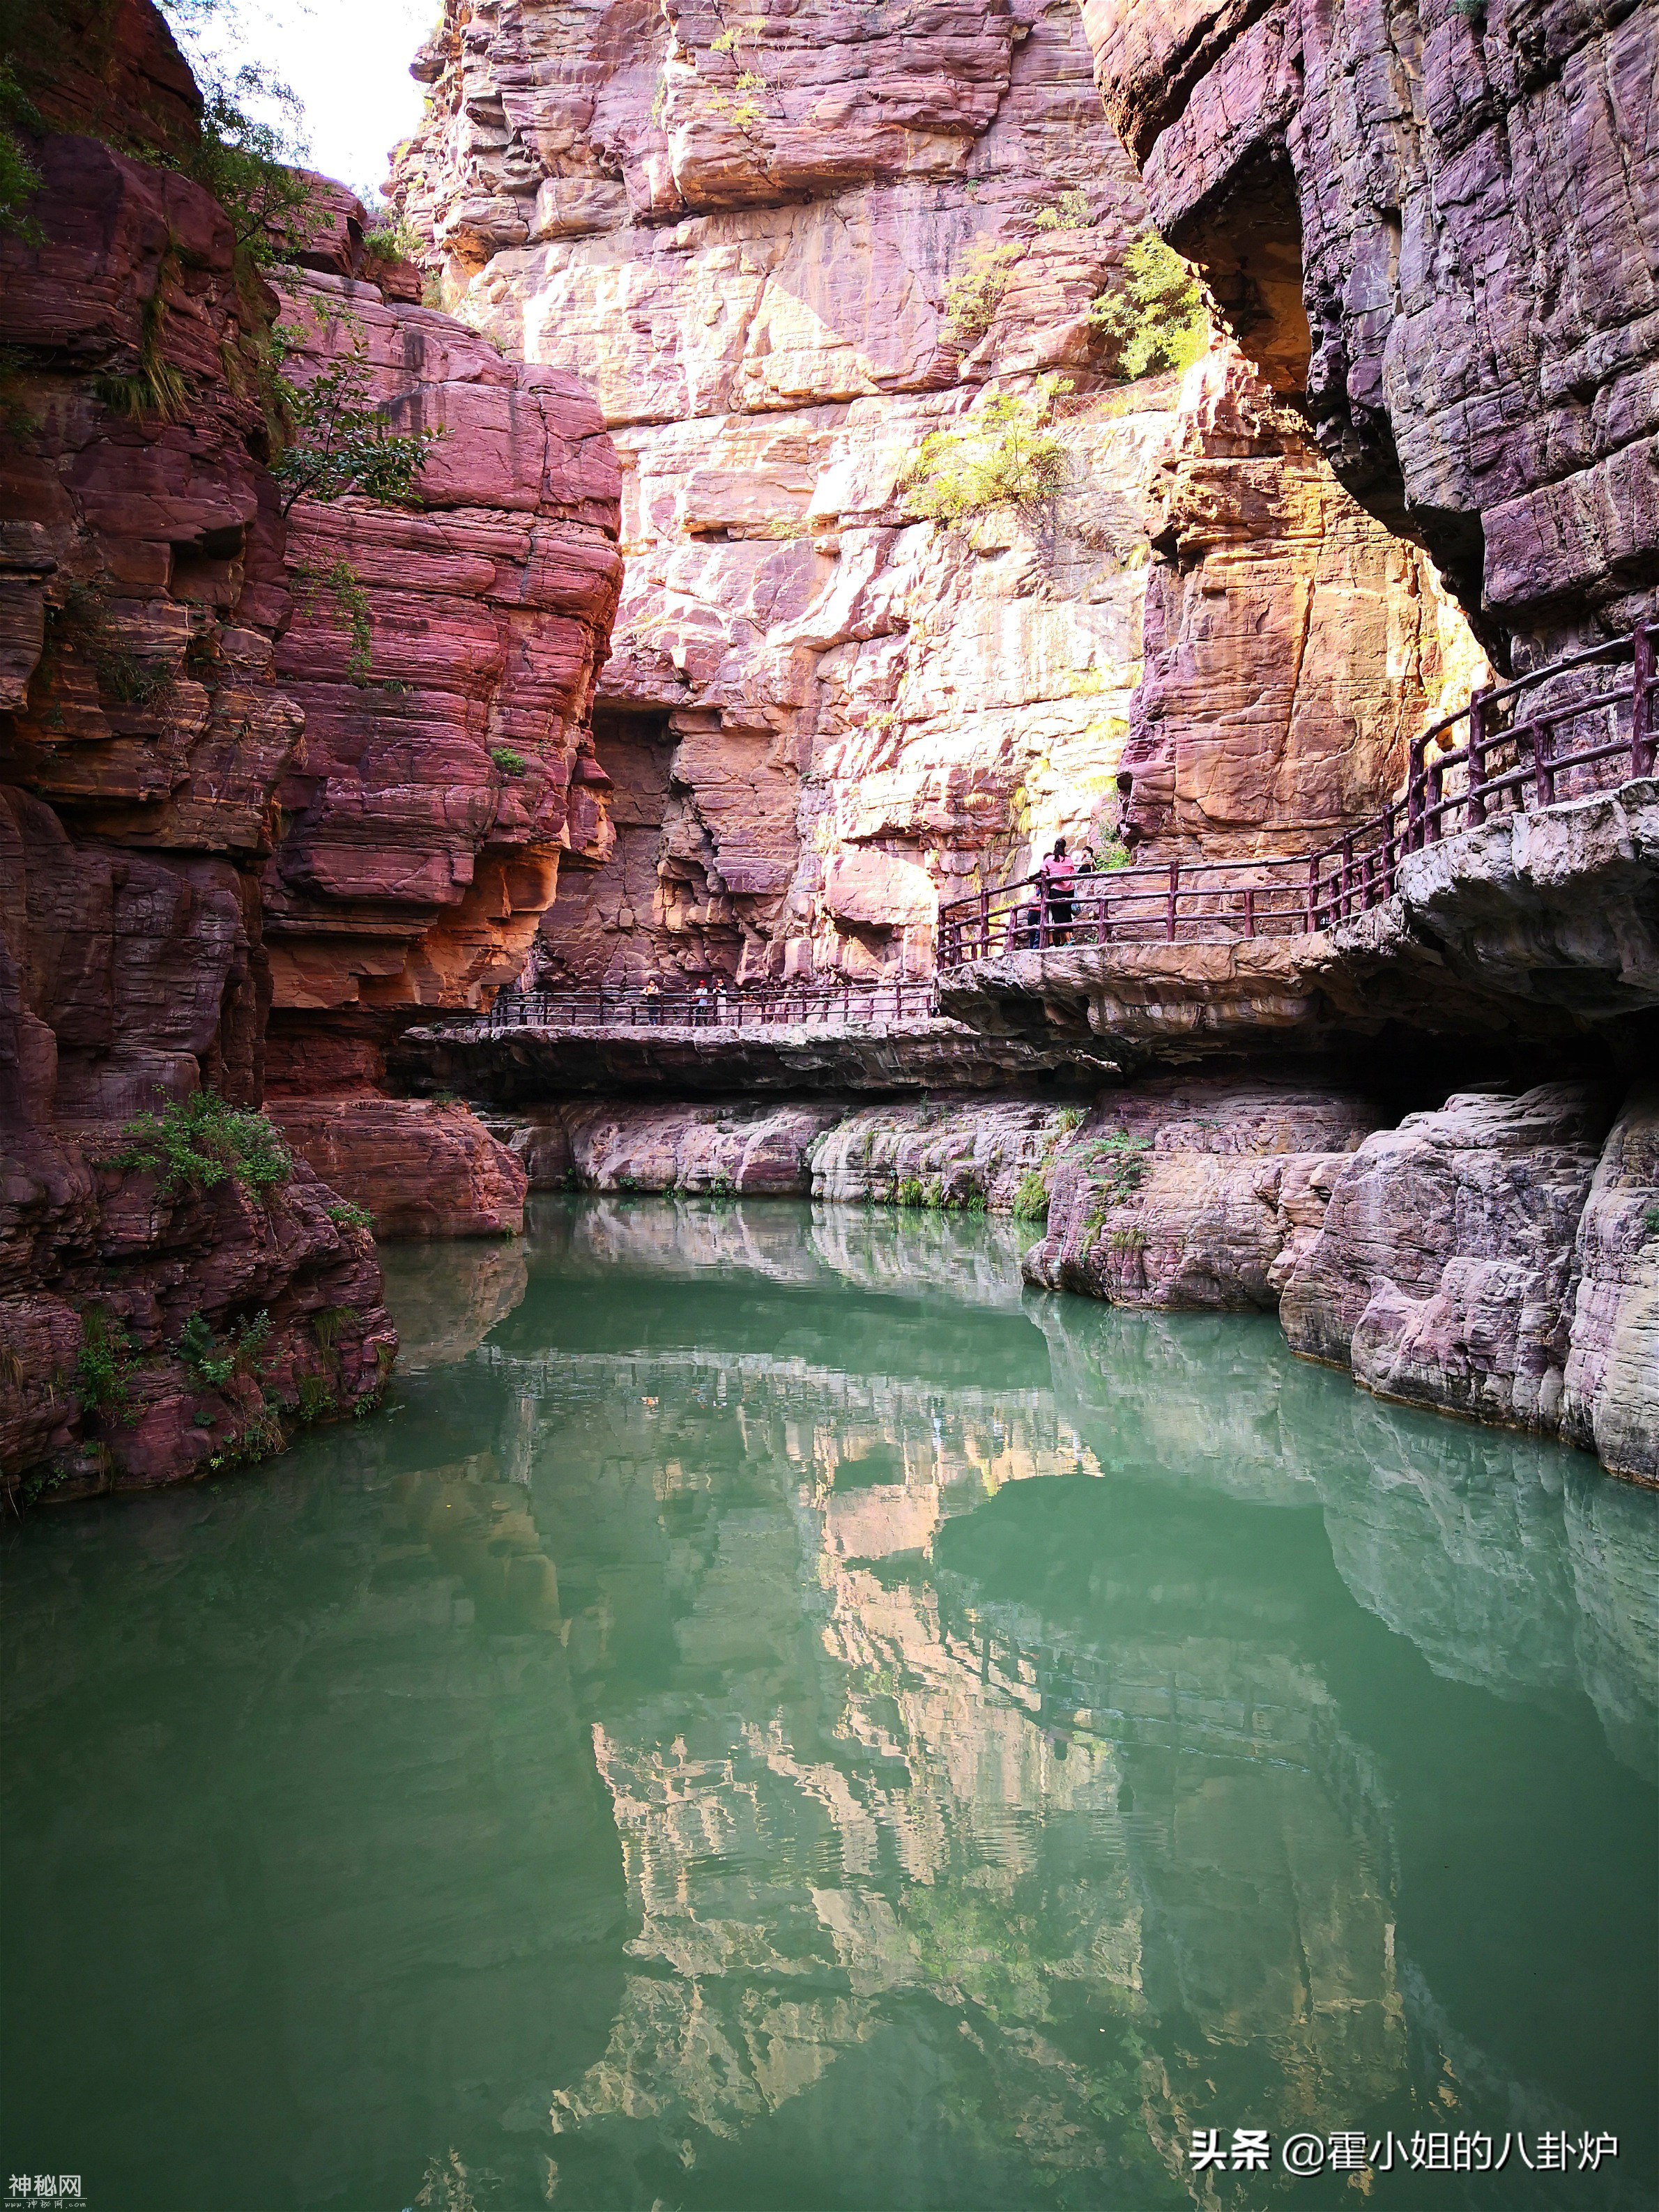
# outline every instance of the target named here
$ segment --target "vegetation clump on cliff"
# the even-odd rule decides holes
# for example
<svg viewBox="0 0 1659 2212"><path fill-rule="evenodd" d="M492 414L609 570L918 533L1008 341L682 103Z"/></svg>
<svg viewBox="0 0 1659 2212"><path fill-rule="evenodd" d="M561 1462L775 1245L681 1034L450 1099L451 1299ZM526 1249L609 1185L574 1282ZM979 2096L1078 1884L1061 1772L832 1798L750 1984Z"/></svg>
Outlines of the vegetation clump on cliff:
<svg viewBox="0 0 1659 2212"><path fill-rule="evenodd" d="M123 1132L131 1142L111 1164L120 1168L157 1174L162 1195L210 1190L230 1179L254 1195L288 1181L293 1173L293 1158L275 1124L263 1113L233 1107L216 1092L203 1089L184 1101L169 1101L159 1114L146 1114Z"/></svg>
<svg viewBox="0 0 1659 2212"><path fill-rule="evenodd" d="M1066 448L1052 422L1054 398L1072 388L1069 382L1050 374L1040 378L1030 398L1002 392L989 398L962 430L935 430L924 439L901 484L909 512L914 517L954 526L1004 505L1026 511L1054 495L1065 481Z"/></svg>
<svg viewBox="0 0 1659 2212"><path fill-rule="evenodd" d="M1086 317L1091 329L1115 346L1114 374L1125 383L1165 371L1183 370L1201 356L1208 343L1210 325L1202 289L1192 267L1162 240L1149 234L1136 240L1125 255L1122 283L1093 300Z"/></svg>
<svg viewBox="0 0 1659 2212"><path fill-rule="evenodd" d="M0 61L0 230L22 237L27 244L33 242L38 228L25 210L40 185L41 177L23 147L19 130L38 128L40 118L21 88L9 60Z"/></svg>
<svg viewBox="0 0 1659 2212"><path fill-rule="evenodd" d="M371 400L369 370L355 333L348 350L301 387L281 377L280 395L291 427L291 437L272 463L272 472L283 488L283 514L288 514L302 496L326 504L354 493L380 504L407 507L416 503L417 479L428 453L443 434L441 430L394 431L385 408Z"/></svg>
<svg viewBox="0 0 1659 2212"><path fill-rule="evenodd" d="M945 307L947 336L963 348L975 343L989 330L1014 264L1022 258L1022 250L1015 245L994 246L981 239L969 245L956 265L945 288Z"/></svg>

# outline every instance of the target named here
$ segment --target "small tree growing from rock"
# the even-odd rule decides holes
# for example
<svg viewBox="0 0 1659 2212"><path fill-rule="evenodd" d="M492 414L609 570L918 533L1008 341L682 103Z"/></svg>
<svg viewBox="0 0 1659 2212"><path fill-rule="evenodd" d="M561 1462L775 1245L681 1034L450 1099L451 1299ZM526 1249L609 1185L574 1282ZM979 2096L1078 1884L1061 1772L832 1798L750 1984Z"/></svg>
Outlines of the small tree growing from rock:
<svg viewBox="0 0 1659 2212"><path fill-rule="evenodd" d="M1066 447L1052 424L1055 397L1072 389L1070 382L1050 374L1040 378L1030 398L1006 393L994 395L957 430L936 430L924 440L903 478L902 489L911 516L955 526L1006 504L1026 511L1054 495L1065 480Z"/></svg>
<svg viewBox="0 0 1659 2212"><path fill-rule="evenodd" d="M1201 356L1209 341L1210 324L1202 289L1193 269L1161 240L1148 233L1130 246L1125 257L1121 283L1093 300L1086 319L1091 330L1115 345L1115 374L1125 383L1159 372L1186 368Z"/></svg>
<svg viewBox="0 0 1659 2212"><path fill-rule="evenodd" d="M989 330L1012 268L1022 257L1022 248L1013 245L995 246L982 239L971 242L958 260L947 283L945 300L946 333L955 344L971 348Z"/></svg>

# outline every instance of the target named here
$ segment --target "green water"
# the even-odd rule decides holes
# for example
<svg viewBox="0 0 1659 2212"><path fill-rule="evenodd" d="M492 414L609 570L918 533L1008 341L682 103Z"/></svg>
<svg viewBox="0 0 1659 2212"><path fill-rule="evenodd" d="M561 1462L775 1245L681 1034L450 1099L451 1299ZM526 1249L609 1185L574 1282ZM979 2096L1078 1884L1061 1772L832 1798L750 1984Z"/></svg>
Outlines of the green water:
<svg viewBox="0 0 1659 2212"><path fill-rule="evenodd" d="M783 2208L1652 2206L1655 2201L1655 1503L1571 1454L1381 1405L1287 1355L1270 1320L1138 1316L1019 1290L1017 1234L997 1224L765 1204L549 1200L526 1244L394 1252L390 1273L407 1349L392 1409L216 1487L34 1514L4 1542L4 2173L78 2172L93 2212ZM1410 2172L1431 2136L1618 2136L1619 2158L1571 2173ZM1399 2135L1393 2172L1285 2173L1285 2135ZM1194 2174L1193 2130L1267 2130L1273 2169Z"/></svg>

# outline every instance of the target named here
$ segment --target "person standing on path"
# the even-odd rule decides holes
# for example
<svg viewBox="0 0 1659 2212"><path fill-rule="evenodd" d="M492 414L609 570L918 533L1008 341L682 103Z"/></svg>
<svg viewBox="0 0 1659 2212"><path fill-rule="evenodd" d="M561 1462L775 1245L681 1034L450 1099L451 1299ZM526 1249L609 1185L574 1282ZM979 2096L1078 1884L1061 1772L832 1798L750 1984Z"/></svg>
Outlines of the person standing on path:
<svg viewBox="0 0 1659 2212"><path fill-rule="evenodd" d="M1051 942L1058 941L1069 932L1074 912L1074 891L1075 864L1068 856L1066 839L1058 839L1040 867L1044 914L1049 927L1048 933Z"/></svg>

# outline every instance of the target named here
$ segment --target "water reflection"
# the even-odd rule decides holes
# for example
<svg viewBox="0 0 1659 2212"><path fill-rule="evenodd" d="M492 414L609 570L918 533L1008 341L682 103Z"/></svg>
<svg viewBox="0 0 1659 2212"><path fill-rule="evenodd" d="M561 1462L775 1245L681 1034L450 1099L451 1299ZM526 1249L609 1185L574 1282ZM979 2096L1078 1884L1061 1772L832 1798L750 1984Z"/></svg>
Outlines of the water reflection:
<svg viewBox="0 0 1659 2212"><path fill-rule="evenodd" d="M428 2157L456 2144L479 2204L645 2207L1213 2203L1187 2157L1194 2127L1613 2129L1626 2139L1617 2169L1528 2184L1529 2204L1649 2203L1653 1797L1653 1504L1565 1453L1386 1407L1287 1357L1270 1323L1121 1314L1019 1291L1018 1231L984 1222L787 1206L586 1200L541 1206L521 1284L503 1247L409 1255L392 1287L423 1348L391 1419L314 1443L262 1481L32 1522L9 1559L14 1985L29 1991L30 2160L70 2171L76 2129L121 2203L190 2209L410 2203ZM1513 2203L1440 2173L1377 2181L1401 2204ZM1281 2172L1227 2184L1240 2203L1316 2197Z"/></svg>

